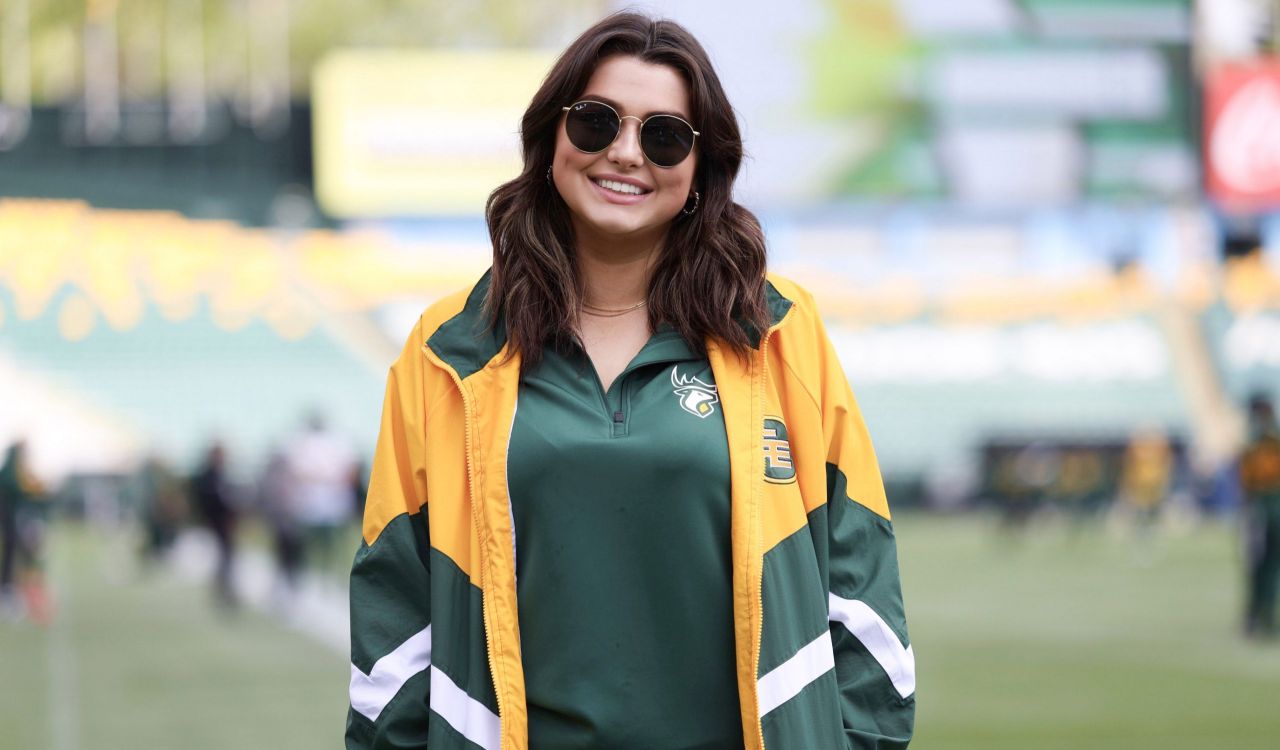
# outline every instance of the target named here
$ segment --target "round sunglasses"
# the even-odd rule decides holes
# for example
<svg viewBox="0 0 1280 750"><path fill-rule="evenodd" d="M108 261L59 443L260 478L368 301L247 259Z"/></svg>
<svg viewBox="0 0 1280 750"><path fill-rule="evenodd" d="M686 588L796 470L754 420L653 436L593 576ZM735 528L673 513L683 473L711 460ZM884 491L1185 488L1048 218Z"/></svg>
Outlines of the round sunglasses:
<svg viewBox="0 0 1280 750"><path fill-rule="evenodd" d="M646 159L657 167L668 168L676 166L690 154L699 133L686 121L673 115L655 114L643 120L634 116L620 116L614 108L601 102L586 100L561 108L567 113L565 121L566 133L571 144L580 151L592 154L601 152L610 146L620 134L622 119L635 119L640 122L640 145Z"/></svg>

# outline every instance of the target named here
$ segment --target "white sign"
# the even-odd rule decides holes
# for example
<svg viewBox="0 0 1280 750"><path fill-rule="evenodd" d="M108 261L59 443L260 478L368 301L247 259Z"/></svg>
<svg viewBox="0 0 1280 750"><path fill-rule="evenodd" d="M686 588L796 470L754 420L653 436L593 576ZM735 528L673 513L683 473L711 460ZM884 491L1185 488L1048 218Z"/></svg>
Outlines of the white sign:
<svg viewBox="0 0 1280 750"><path fill-rule="evenodd" d="M1169 374L1169 353L1157 329L1145 321L1132 319L1085 325L1066 325L1049 321L1006 327L970 325L933 325L920 323L855 330L831 330L832 341L851 382L862 384L942 384L1024 379L1063 384L1155 381Z"/></svg>

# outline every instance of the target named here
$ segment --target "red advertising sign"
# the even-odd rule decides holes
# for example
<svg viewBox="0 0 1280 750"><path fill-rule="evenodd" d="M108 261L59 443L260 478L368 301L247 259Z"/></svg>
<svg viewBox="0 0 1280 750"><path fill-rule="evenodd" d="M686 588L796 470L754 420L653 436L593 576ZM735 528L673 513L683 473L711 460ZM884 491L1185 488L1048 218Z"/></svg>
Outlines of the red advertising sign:
<svg viewBox="0 0 1280 750"><path fill-rule="evenodd" d="M1205 170L1209 195L1230 211L1243 212L1263 211L1280 208L1280 60L1264 60L1241 64L1224 65L1211 73L1206 89Z"/></svg>

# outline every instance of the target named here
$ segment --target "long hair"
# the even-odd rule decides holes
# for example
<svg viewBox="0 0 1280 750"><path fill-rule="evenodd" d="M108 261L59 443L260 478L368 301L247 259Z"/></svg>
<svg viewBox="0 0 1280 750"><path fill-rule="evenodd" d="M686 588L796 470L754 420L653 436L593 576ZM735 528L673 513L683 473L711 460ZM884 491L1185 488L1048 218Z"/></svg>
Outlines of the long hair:
<svg viewBox="0 0 1280 750"><path fill-rule="evenodd" d="M766 247L760 224L752 213L733 201L732 190L744 154L733 109L704 49L686 29L674 22L622 11L608 16L583 33L560 56L538 89L521 120L523 168L521 175L497 188L487 199L486 217L493 248L491 280L486 303L492 326L505 325L510 352L519 351L524 369L537 363L547 342L558 346L572 340L584 288L574 257L574 236L568 208L546 176L553 160L563 107L581 94L600 61L617 54L672 68L682 77L691 95L691 118L701 133L697 141L698 160L692 184L701 196L696 212L689 216L678 214L666 236L650 280L647 296L650 328L667 322L697 351L703 351L704 337L713 337L741 355L753 345L753 335L763 334L769 321L765 296Z"/></svg>

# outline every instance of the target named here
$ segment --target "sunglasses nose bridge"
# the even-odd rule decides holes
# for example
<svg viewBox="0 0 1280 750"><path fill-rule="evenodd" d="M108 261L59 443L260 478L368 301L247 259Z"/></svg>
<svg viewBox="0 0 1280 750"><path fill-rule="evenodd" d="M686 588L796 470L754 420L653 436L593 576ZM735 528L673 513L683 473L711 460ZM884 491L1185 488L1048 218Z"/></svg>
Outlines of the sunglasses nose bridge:
<svg viewBox="0 0 1280 750"><path fill-rule="evenodd" d="M643 149L641 143L641 128L644 121L639 117L628 115L619 117L618 131L608 148L614 149L621 148L628 151L632 151L643 160ZM631 119L637 122L633 135L627 135L627 129L624 125L626 119Z"/></svg>
<svg viewBox="0 0 1280 750"><path fill-rule="evenodd" d="M625 121L629 119L637 121L635 132L636 139L638 143L642 132L644 122L641 118L634 116L628 115L619 117L618 134L615 138L615 140L622 138L625 131Z"/></svg>

